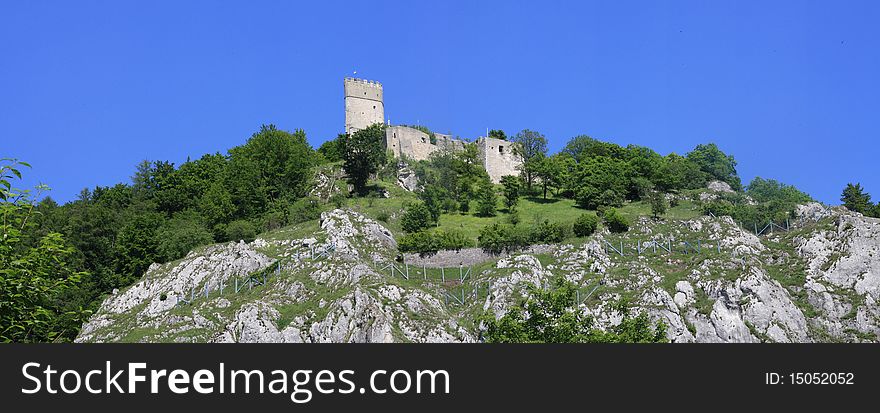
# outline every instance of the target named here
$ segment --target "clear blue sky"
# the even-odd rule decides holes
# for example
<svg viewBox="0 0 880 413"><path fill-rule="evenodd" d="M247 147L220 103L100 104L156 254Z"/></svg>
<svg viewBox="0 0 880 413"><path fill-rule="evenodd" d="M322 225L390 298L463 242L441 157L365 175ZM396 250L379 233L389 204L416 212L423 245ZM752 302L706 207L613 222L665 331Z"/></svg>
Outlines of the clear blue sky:
<svg viewBox="0 0 880 413"><path fill-rule="evenodd" d="M353 73L384 82L387 116L395 123L417 123L467 138L484 134L487 126L513 133L526 127L545 133L554 152L579 133L614 142L647 145L662 153L684 153L700 142L714 141L737 158L744 182L758 175L794 184L824 202L836 203L845 183L858 180L880 199L877 129L880 110L880 1L757 1L449 2L217 1L82 1L70 2L4 2L0 9L0 157L16 157L34 164L27 183L45 182L54 188L51 195L62 202L73 199L82 188L128 181L140 159L181 161L241 144L265 122L287 129L303 128L315 147L343 130L342 78Z"/></svg>

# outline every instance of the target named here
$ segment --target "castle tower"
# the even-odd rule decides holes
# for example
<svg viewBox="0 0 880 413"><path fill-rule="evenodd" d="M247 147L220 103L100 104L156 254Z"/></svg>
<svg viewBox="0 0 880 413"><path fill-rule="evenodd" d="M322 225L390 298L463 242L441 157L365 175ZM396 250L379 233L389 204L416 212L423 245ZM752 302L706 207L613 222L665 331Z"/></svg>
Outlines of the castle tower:
<svg viewBox="0 0 880 413"><path fill-rule="evenodd" d="M345 105L345 133L350 134L376 123L384 123L384 112L383 91L381 83L370 80L346 77L344 81Z"/></svg>

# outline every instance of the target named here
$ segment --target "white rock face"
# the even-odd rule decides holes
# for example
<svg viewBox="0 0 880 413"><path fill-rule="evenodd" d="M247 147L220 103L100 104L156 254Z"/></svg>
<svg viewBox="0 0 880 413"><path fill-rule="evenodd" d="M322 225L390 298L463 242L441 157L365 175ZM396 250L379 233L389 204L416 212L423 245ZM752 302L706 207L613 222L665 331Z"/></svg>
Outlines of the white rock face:
<svg viewBox="0 0 880 413"><path fill-rule="evenodd" d="M716 180L708 183L707 188L710 190L718 192L732 193L735 192L726 182Z"/></svg>
<svg viewBox="0 0 880 413"><path fill-rule="evenodd" d="M880 309L877 304L880 294L880 220L843 210L830 210L818 204L809 204L798 209L798 223L831 217L831 224L827 228L794 238L796 252L805 259L807 266L805 287L810 302L821 311L816 322L832 336L846 337L848 341L857 341L872 337L875 342L880 331ZM853 337L855 331L858 337Z"/></svg>
<svg viewBox="0 0 880 413"><path fill-rule="evenodd" d="M334 210L322 214L320 231L313 237L295 240L276 240L258 239L251 243L232 243L216 245L191 254L179 262L152 266L142 281L106 300L96 314L85 324L77 342L133 341L280 342L392 342L396 341L439 342L474 341L473 336L455 323L454 319L436 297L426 292L384 283L384 278L373 270L373 258L387 257L396 251L396 244L388 229L362 215L350 211ZM245 281L250 274L272 268L264 285L244 289ZM329 251L328 255L311 258L311 250ZM279 263L261 250L271 250L283 260ZM193 288L192 304L177 305L179 300L188 299ZM235 279L239 279L242 290L234 293ZM132 330L144 331L143 336L133 336ZM221 296L220 285L226 285ZM204 296L205 285L210 293Z"/></svg>
<svg viewBox="0 0 880 413"><path fill-rule="evenodd" d="M477 342L483 328L472 315L482 313L501 317L534 288L548 288L560 277L578 286L578 311L595 318L597 328L608 329L622 321L615 305L623 296L631 299L632 312L644 311L653 322L662 322L671 342L759 342L878 341L880 320L880 220L810 203L799 207L791 233L760 238L738 226L730 217L702 217L680 221L638 220L624 236L601 231L580 244L549 245L508 255L464 282L451 277L444 280L403 280L400 274L389 272L397 252L394 236L384 226L358 213L339 209L322 213L319 231L292 237L260 238L251 243L226 243L199 249L178 262L152 265L140 282L109 297L83 328L77 341L248 342L326 343L333 342ZM684 242L702 240L701 252L682 252ZM623 240L624 256L605 247L606 239L618 248ZM253 275L261 281L251 288L242 282ZM453 291L464 303L453 302L443 291ZM247 287L233 294L235 280ZM327 252L312 259L311 251Z"/></svg>

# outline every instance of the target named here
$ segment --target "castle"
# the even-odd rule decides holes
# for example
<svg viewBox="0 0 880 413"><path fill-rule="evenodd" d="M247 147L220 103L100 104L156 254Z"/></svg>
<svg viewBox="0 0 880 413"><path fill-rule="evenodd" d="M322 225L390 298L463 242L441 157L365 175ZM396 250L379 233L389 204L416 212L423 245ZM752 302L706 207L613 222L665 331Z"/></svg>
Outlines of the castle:
<svg viewBox="0 0 880 413"><path fill-rule="evenodd" d="M350 77L344 79L345 113L345 133L350 134L377 123L386 124L384 111L383 88L380 82ZM386 132L386 149L391 151L395 157L416 160L426 160L435 151L443 149L461 150L467 142L448 135L436 133L429 134L421 130L406 126L393 126L387 123ZM512 143L504 140L486 137L480 137L475 140L484 167L493 183L499 183L502 176L509 175L518 175L522 160L512 149Z"/></svg>

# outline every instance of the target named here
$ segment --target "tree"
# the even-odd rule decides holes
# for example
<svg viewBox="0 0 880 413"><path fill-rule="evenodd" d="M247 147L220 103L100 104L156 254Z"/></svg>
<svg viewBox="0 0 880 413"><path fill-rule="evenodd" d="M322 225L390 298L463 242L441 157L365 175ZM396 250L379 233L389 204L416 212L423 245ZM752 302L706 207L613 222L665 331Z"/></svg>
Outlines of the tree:
<svg viewBox="0 0 880 413"><path fill-rule="evenodd" d="M16 179L21 179L21 167L31 167L26 163L3 158L0 162L0 342L37 342L73 340L87 312L81 308L68 308L63 300L64 294L76 287L85 274L74 270L71 261L74 250L65 241L60 233L50 232L31 243L27 242L27 234L35 227L36 201L39 195L32 197L29 191L19 191L12 186ZM40 193L49 189L42 185L37 188Z"/></svg>
<svg viewBox="0 0 880 413"><path fill-rule="evenodd" d="M512 139L514 153L521 157L522 161L520 168L526 183L528 189L531 190L535 175L542 158L547 156L547 141L543 134L526 129L516 134Z"/></svg>
<svg viewBox="0 0 880 413"><path fill-rule="evenodd" d="M573 191L577 202L582 208L595 209L602 206L619 206L623 201L629 185L630 169L625 161L604 156L596 156L579 163L572 179Z"/></svg>
<svg viewBox="0 0 880 413"><path fill-rule="evenodd" d="M860 184L860 183L853 184L849 182L842 193L841 200L846 208L852 211L866 214L872 206L870 201L871 197L870 194L866 193Z"/></svg>
<svg viewBox="0 0 880 413"><path fill-rule="evenodd" d="M422 201L408 205L401 219L401 226L403 230L409 233L415 233L427 228L434 222L429 209Z"/></svg>
<svg viewBox="0 0 880 413"><path fill-rule="evenodd" d="M438 222L443 208L444 201L450 198L448 192L443 188L438 185L430 184L425 186L421 193L419 193L419 197L422 201L424 205L430 213L430 220L433 224Z"/></svg>
<svg viewBox="0 0 880 413"><path fill-rule="evenodd" d="M699 166L687 158L671 153L664 158L661 164L656 183L657 188L662 191L667 192L675 191L685 189L697 189L705 187L707 179L706 174L702 172Z"/></svg>
<svg viewBox="0 0 880 413"><path fill-rule="evenodd" d="M205 228L200 221L200 217L194 212L190 211L176 215L173 219L166 221L159 229L157 235L158 240L157 253L159 260L165 262L175 260L183 257L195 247L209 244L213 242L213 234Z"/></svg>
<svg viewBox="0 0 880 413"><path fill-rule="evenodd" d="M488 137L496 139L505 140L507 140L507 136L503 130L499 130L493 129L489 131L488 136Z"/></svg>
<svg viewBox="0 0 880 413"><path fill-rule="evenodd" d="M665 194L657 191L650 192L649 198L652 214L655 219L658 219L667 212L668 207L668 203L666 199Z"/></svg>
<svg viewBox="0 0 880 413"><path fill-rule="evenodd" d="M317 151L317 152L323 156L326 162L337 162L343 160L344 150L344 146L347 135L345 134L340 134L334 139L330 139L321 144Z"/></svg>
<svg viewBox="0 0 880 413"><path fill-rule="evenodd" d="M385 138L385 126L381 124L374 124L365 129L357 131L348 137L344 146L344 169L349 176L356 190L361 194L365 193L367 182L370 176L376 172L380 166L386 163Z"/></svg>
<svg viewBox="0 0 880 413"><path fill-rule="evenodd" d="M505 204L509 210L513 210L517 205L520 194L521 185L520 180L518 177L511 175L506 175L501 177L501 183L503 187L503 192L505 199Z"/></svg>
<svg viewBox="0 0 880 413"><path fill-rule="evenodd" d="M741 183L736 170L737 163L732 155L728 155L721 151L715 143L697 145L694 149L686 155L688 160L693 162L705 173L715 179L729 183L734 190L741 190Z"/></svg>
<svg viewBox="0 0 880 413"><path fill-rule="evenodd" d="M490 181L486 180L479 185L477 196L477 214L484 217L496 216L497 199L495 191Z"/></svg>
<svg viewBox="0 0 880 413"><path fill-rule="evenodd" d="M535 172L537 177L540 181L542 188L543 198L547 199L547 192L548 188L558 188L562 186L565 181L567 171L565 157L559 154L555 154L549 157L543 157L539 163Z"/></svg>
<svg viewBox="0 0 880 413"><path fill-rule="evenodd" d="M621 323L605 331L595 327L595 320L575 305L575 285L560 278L554 280L554 288L546 290L530 286L528 294L529 298L511 309L503 316L497 320L491 313L483 315L482 320L486 327L484 338L488 343L597 343L601 342L620 343L666 343L666 325L661 321L655 324L651 323L645 311L632 318L627 302L622 300L615 304L615 310L623 316Z"/></svg>
<svg viewBox="0 0 880 413"><path fill-rule="evenodd" d="M230 150L230 159L233 165L229 172L236 174L236 168L247 168L246 172L238 177L252 177L257 180L253 184L266 199L261 202L263 206L283 196L300 197L308 187L311 176L310 172L315 163L314 152L307 142L305 132L299 129L292 133L280 130L271 124L261 126L260 131L252 135L245 144ZM242 184L240 179L233 183ZM233 199L237 193L232 190Z"/></svg>
<svg viewBox="0 0 880 413"><path fill-rule="evenodd" d="M625 150L617 144L600 141L586 135L581 135L570 139L562 151L562 153L569 155L578 163L583 162L592 157L601 156L618 159L625 159Z"/></svg>

